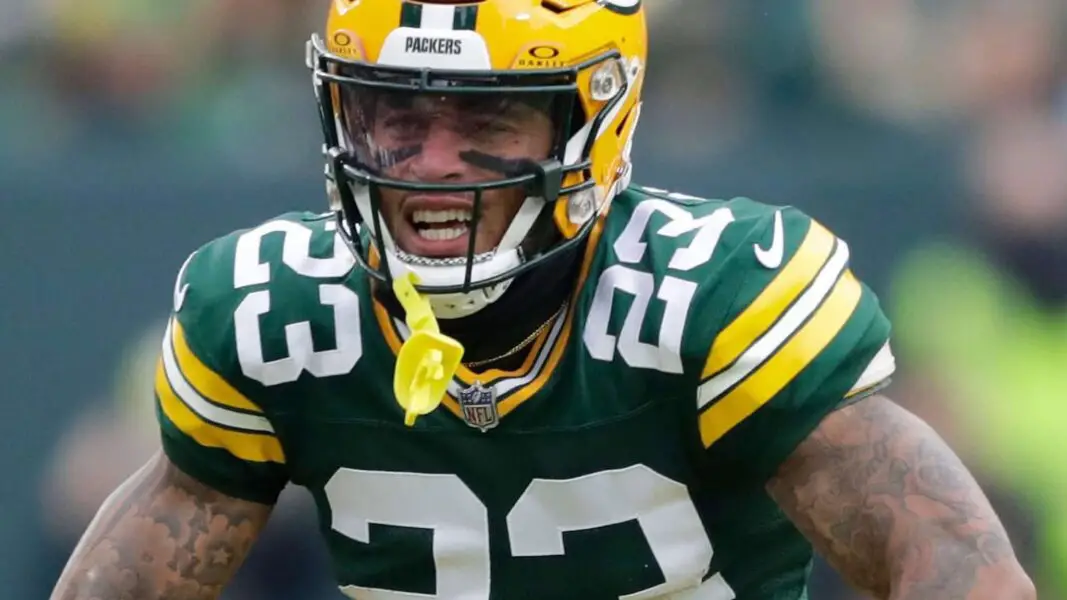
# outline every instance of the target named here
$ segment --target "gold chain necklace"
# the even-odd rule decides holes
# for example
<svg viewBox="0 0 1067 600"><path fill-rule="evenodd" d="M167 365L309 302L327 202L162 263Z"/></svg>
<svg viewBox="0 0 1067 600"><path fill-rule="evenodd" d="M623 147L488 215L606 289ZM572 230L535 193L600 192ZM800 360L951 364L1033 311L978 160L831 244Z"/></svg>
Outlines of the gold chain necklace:
<svg viewBox="0 0 1067 600"><path fill-rule="evenodd" d="M530 334L516 345L504 353L492 358L482 360L466 362L463 363L465 367L474 368L490 364L507 358L517 353L525 348L540 336L567 308L569 302L564 302L550 317Z"/></svg>

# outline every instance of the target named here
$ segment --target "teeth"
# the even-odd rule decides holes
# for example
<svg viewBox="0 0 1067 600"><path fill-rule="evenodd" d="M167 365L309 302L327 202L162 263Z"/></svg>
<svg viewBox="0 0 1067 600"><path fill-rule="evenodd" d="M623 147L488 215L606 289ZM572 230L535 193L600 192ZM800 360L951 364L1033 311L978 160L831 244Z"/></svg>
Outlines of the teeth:
<svg viewBox="0 0 1067 600"><path fill-rule="evenodd" d="M471 211L463 209L449 209L447 210L416 210L413 214L413 221L416 223L442 223L451 221L468 222L471 220Z"/></svg>
<svg viewBox="0 0 1067 600"><path fill-rule="evenodd" d="M450 227L448 228L439 228L419 229L418 234L423 238L428 240L439 241L450 240L458 238L467 233L468 227Z"/></svg>

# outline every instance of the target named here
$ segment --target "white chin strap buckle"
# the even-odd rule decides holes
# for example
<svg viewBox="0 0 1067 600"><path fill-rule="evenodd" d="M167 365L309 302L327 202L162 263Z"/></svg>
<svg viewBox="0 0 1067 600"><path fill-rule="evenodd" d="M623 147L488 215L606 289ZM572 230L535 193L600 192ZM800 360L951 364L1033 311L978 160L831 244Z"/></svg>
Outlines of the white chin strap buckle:
<svg viewBox="0 0 1067 600"><path fill-rule="evenodd" d="M511 279L499 283L464 293L442 294L427 294L426 296L436 317L442 319L456 319L472 315L485 308L500 298L510 286Z"/></svg>

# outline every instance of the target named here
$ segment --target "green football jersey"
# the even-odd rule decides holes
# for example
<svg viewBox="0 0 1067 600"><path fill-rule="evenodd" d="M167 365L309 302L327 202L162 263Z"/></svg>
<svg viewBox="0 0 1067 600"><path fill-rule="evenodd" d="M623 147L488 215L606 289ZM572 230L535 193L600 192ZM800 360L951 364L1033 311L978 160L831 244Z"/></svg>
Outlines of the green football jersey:
<svg viewBox="0 0 1067 600"><path fill-rule="evenodd" d="M581 259L580 279L566 307L534 341L526 362L514 371L459 369L440 407L408 427L392 392L395 357L409 330L377 303L329 216L293 213L215 240L194 253L181 269L155 386L165 451L178 467L228 495L269 504L290 481L312 493L342 592L358 599L539 600L601 599L776 600L803 598L813 550L767 495L764 485L780 463L843 399L885 382L893 370L888 323L875 297L848 269L848 245L799 211L744 200L709 200L635 187L619 195L598 222Z"/></svg>

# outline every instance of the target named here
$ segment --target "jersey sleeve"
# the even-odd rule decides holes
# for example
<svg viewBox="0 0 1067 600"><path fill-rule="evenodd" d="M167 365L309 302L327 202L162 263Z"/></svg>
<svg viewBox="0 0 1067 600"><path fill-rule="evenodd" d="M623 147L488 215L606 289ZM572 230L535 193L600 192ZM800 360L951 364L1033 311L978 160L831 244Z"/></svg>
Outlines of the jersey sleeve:
<svg viewBox="0 0 1067 600"><path fill-rule="evenodd" d="M890 325L873 292L858 280L849 267L849 245L796 209L786 208L759 218L734 252L725 297L732 299L722 304L725 313L703 366L697 396L699 437L707 452L727 459L762 477L769 477L824 417L844 403L884 386L895 369L889 343Z"/></svg>
<svg viewBox="0 0 1067 600"><path fill-rule="evenodd" d="M288 480L283 449L270 420L256 400L239 391L232 382L239 380L240 368L235 349L233 322L232 245L224 238L211 243L190 256L180 270L175 286L173 312L166 329L155 379L155 395L164 451L170 460L186 473L227 495L262 503L272 504Z"/></svg>

